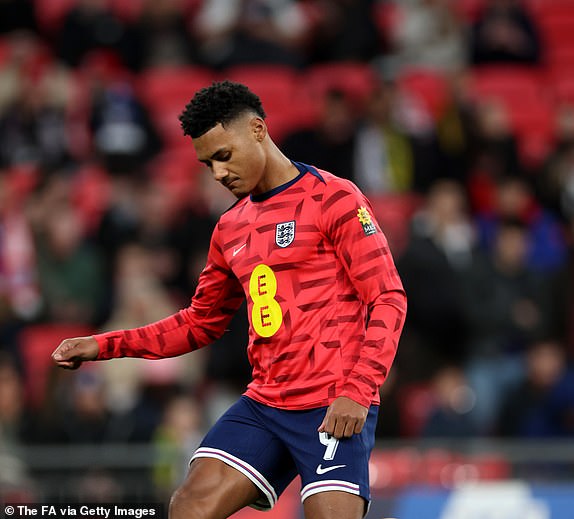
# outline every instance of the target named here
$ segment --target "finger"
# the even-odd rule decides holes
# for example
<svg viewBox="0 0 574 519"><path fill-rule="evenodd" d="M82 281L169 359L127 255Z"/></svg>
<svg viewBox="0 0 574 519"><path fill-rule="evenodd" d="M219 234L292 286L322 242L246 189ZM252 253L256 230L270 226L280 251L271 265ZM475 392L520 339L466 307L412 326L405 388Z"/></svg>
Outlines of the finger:
<svg viewBox="0 0 574 519"><path fill-rule="evenodd" d="M76 344L68 340L65 340L59 345L53 353L52 357L54 361L59 362L67 361L71 359L76 356L74 351Z"/></svg>
<svg viewBox="0 0 574 519"><path fill-rule="evenodd" d="M358 420L355 425L354 432L356 434L360 434L363 429L365 422L365 420Z"/></svg>
<svg viewBox="0 0 574 519"><path fill-rule="evenodd" d="M72 360L74 361L62 361L57 363L57 366L65 369L74 370L79 368L82 363L83 362L76 360Z"/></svg>
<svg viewBox="0 0 574 519"><path fill-rule="evenodd" d="M346 421L346 420L340 417L339 417L336 422L333 435L334 436L338 439L341 439L345 437Z"/></svg>
<svg viewBox="0 0 574 519"><path fill-rule="evenodd" d="M352 419L348 419L346 422L344 432L344 437L348 438L352 436L354 434L356 423L356 421Z"/></svg>
<svg viewBox="0 0 574 519"><path fill-rule="evenodd" d="M334 427L335 425L332 417L330 412L328 410L323 421L319 427L317 432L324 432L330 435L333 435L334 431Z"/></svg>

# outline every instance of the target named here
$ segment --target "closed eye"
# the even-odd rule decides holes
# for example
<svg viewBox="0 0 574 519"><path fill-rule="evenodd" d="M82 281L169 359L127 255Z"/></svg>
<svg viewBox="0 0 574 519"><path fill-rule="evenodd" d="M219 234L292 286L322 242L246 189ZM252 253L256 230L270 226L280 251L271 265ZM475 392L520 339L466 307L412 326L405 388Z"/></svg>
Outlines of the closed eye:
<svg viewBox="0 0 574 519"><path fill-rule="evenodd" d="M230 160L232 155L231 152L227 151L218 151L211 156L211 159L207 159L201 160L199 161L204 164L209 168L212 169L212 161L221 162L226 162Z"/></svg>

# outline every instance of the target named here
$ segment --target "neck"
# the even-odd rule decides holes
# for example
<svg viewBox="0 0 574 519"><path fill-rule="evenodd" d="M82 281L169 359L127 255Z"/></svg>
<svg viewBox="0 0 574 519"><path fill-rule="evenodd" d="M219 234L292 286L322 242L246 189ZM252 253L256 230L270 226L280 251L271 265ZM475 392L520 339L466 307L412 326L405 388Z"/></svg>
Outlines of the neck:
<svg viewBox="0 0 574 519"><path fill-rule="evenodd" d="M254 190L252 194L257 195L267 192L292 180L299 175L299 171L292 163L279 149L270 139L267 145L267 158L264 175L262 176L261 180Z"/></svg>

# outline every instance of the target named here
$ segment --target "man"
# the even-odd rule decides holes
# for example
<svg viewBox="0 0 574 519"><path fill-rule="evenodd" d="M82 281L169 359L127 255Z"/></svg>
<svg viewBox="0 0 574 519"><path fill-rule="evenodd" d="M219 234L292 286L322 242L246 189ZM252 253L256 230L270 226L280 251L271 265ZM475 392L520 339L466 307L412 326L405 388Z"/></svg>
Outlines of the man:
<svg viewBox="0 0 574 519"><path fill-rule="evenodd" d="M180 117L184 133L191 136L198 158L209 167L215 177L240 200L222 215L214 230L207 262L190 306L161 321L137 329L64 340L53 353L53 360L63 368L76 368L84 361L130 356L154 359L180 355L202 347L221 336L235 311L246 297L250 324L248 352L254 376L245 393L211 429L192 458L187 478L171 499L170 518L226 518L247 505L268 510L298 473L301 477L304 509L307 519L333 518L358 519L365 514L369 500L368 459L373 446L380 388L393 361L406 312L405 295L384 236L372 216L369 203L352 183L307 165L289 161L268 135L261 100L243 85L224 81L198 91Z"/></svg>

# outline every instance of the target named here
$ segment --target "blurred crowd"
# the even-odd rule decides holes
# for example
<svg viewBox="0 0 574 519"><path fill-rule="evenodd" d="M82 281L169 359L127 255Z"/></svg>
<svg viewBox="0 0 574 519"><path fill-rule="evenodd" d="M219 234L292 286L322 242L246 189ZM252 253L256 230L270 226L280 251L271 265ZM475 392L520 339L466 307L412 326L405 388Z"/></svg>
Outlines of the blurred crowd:
<svg viewBox="0 0 574 519"><path fill-rule="evenodd" d="M290 158L309 163L355 181L367 194L390 243L409 298L408 317L395 365L383 389L378 438L473 437L560 437L574 434L574 35L574 0L41 0L0 0L0 450L45 443L153 442L167 459L185 460L204 431L248 383L246 316L238 313L224 338L205 350L181 358L156 361L124 359L67 372L51 367L49 355L63 337L146 324L187 305L204 262L213 224L233 201L195 159L190 141L181 136L177 116L197 88L226 77L246 82L263 99L274 139ZM170 464L159 464L155 479L167 489L179 475Z"/></svg>

